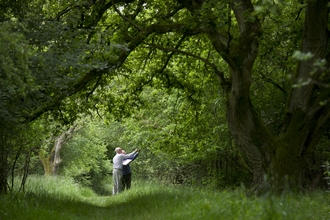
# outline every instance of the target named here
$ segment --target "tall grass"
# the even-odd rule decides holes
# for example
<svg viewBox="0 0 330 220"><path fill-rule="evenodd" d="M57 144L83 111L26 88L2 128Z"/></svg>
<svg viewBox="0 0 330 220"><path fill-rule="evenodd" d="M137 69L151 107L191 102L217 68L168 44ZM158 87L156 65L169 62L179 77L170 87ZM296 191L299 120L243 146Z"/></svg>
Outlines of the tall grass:
<svg viewBox="0 0 330 220"><path fill-rule="evenodd" d="M0 219L41 219L73 219L106 219L145 220L149 219L156 220L181 220L206 219L211 220L228 219L232 220L236 219L253 220L257 219L292 220L313 220L330 219L330 195L325 192L314 192L310 194L289 194L279 197L270 195L262 197L246 196L243 190L232 190L216 191L182 187L164 186L155 182L134 182L132 189L115 196L99 196L93 193L90 189L81 187L69 179L32 176L27 180L26 193L22 194L17 193L1 196L0 203Z"/></svg>

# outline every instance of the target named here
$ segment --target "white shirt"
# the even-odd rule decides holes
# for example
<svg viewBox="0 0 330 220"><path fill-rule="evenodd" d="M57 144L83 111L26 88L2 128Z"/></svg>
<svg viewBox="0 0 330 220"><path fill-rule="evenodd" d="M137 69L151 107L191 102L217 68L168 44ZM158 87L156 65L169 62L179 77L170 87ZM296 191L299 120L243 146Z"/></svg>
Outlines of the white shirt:
<svg viewBox="0 0 330 220"><path fill-rule="evenodd" d="M117 153L113 158L113 169L119 169L121 170L123 165L123 161L132 156L135 152L134 150L134 152L124 155L126 154L119 154Z"/></svg>

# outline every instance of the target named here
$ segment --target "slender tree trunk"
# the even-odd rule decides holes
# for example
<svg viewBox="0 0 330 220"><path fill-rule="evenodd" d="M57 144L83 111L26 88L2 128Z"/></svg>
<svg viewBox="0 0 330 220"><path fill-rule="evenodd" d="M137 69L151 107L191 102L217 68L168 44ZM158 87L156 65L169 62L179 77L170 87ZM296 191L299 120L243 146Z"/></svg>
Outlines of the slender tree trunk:
<svg viewBox="0 0 330 220"><path fill-rule="evenodd" d="M7 184L8 170L8 165L6 156L2 154L0 158L1 158L0 165L0 194L3 194L7 193L8 188Z"/></svg>
<svg viewBox="0 0 330 220"><path fill-rule="evenodd" d="M52 175L57 175L59 170L60 164L62 161L62 159L60 157L60 151L62 147L67 140L63 139L66 138L65 136L61 135L61 136L56 138L54 149L54 153L52 169Z"/></svg>
<svg viewBox="0 0 330 220"><path fill-rule="evenodd" d="M45 175L57 175L58 173L59 167L62 161L60 157L60 150L61 150L63 145L64 145L71 139L73 135L76 130L77 125L73 125L68 131L64 132L59 136L55 138L54 146L51 151L48 157L45 157L45 153L44 151L40 151L39 156L39 158L43 165L45 173Z"/></svg>
<svg viewBox="0 0 330 220"><path fill-rule="evenodd" d="M53 163L52 163L54 156L54 148L52 148L52 149L49 156L47 157L45 156L46 152L42 150L39 153L39 158L43 166L45 175L47 175L47 176L52 174L52 167Z"/></svg>
<svg viewBox="0 0 330 220"><path fill-rule="evenodd" d="M6 194L8 191L9 190L8 179L10 171L9 156L9 150L12 145L8 144L7 140L8 140L6 135L2 134L0 130L0 195L2 194Z"/></svg>

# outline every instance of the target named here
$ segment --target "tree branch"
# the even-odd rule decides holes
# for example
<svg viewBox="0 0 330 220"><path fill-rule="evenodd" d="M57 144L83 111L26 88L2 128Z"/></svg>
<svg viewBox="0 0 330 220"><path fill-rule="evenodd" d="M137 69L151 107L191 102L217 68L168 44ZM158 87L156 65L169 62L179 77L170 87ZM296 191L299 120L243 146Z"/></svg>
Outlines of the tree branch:
<svg viewBox="0 0 330 220"><path fill-rule="evenodd" d="M266 74L260 73L261 76L263 80L266 80L264 81L268 82L277 88L285 95L287 95L287 93L284 88L275 82L270 78L265 75Z"/></svg>
<svg viewBox="0 0 330 220"><path fill-rule="evenodd" d="M102 75L99 75L96 82L94 86L90 92L87 92L87 100L91 94L92 95L94 91L95 91L98 86L100 81L101 81L102 77Z"/></svg>
<svg viewBox="0 0 330 220"><path fill-rule="evenodd" d="M150 47L156 48L166 52L173 52L187 55L203 62L212 68L213 70L219 78L220 78L223 89L228 90L228 89L230 86L230 82L225 78L224 73L217 68L215 64L211 63L211 62L204 58L194 54L190 52L180 50L176 48L165 48L158 45L152 44L150 44Z"/></svg>
<svg viewBox="0 0 330 220"><path fill-rule="evenodd" d="M121 17L126 21L136 28L137 29L142 32L144 30L140 27L130 19L126 17L123 15L122 14L116 7L114 3L113 2L113 7L114 9L119 15ZM111 1L114 2L114 0Z"/></svg>

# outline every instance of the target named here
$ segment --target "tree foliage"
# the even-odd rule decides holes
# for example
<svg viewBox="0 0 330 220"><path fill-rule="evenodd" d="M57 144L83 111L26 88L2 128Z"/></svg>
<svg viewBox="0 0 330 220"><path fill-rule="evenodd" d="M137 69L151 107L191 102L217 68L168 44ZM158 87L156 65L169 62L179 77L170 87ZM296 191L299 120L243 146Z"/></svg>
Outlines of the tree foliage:
<svg viewBox="0 0 330 220"><path fill-rule="evenodd" d="M98 120L84 119L80 124L81 128L75 133L73 137L62 150L62 164L58 174L73 177L78 182L85 186L91 187L96 192L102 194L110 194L112 190L111 185L111 167L110 158L107 157L108 134L109 129Z"/></svg>

